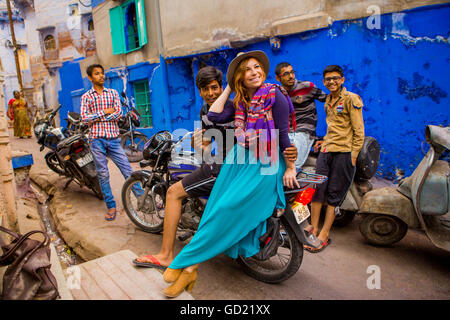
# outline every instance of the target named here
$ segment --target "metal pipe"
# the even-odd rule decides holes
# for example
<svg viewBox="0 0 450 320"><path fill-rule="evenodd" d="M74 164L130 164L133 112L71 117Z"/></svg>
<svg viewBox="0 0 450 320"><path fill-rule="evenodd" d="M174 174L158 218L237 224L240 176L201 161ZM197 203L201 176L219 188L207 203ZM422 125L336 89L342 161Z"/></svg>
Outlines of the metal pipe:
<svg viewBox="0 0 450 320"><path fill-rule="evenodd" d="M10 0L6 0L8 15L9 22L10 26L12 41L15 59L17 77L19 84L20 91L23 95L24 94L23 89L21 73L18 54L17 50L18 50L16 41L14 28L11 9Z"/></svg>
<svg viewBox="0 0 450 320"><path fill-rule="evenodd" d="M163 42L161 19L160 2L157 0L155 2L156 9L155 7L156 15L156 25L158 41L159 56L162 75L162 82L163 109L165 114L168 121L167 127L169 131L172 131L172 119L170 107L170 101L168 85L168 80L167 67L165 59L164 60L165 52Z"/></svg>

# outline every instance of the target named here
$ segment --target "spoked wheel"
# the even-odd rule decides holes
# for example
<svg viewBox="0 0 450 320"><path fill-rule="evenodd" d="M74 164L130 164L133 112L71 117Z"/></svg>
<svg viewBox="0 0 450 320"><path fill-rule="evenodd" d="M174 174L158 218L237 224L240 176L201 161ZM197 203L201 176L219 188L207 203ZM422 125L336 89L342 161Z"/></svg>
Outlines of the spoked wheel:
<svg viewBox="0 0 450 320"><path fill-rule="evenodd" d="M144 179L141 177L130 176L125 182L122 188L122 197L123 205L127 215L133 223L145 232L154 233L158 233L163 230L165 199L165 191L161 188L156 188L154 200L151 194L151 190L148 191L148 195L144 198Z"/></svg>
<svg viewBox="0 0 450 320"><path fill-rule="evenodd" d="M148 140L148 137L144 134L134 131L133 134L133 141L131 138L131 132L127 132L121 136L121 145L130 162L137 162L143 160L143 149L145 144Z"/></svg>
<svg viewBox="0 0 450 320"><path fill-rule="evenodd" d="M56 153L54 152L50 152L45 155L45 160L49 168L53 171L61 175L66 175L66 173L64 169L62 168L60 164Z"/></svg>
<svg viewBox="0 0 450 320"><path fill-rule="evenodd" d="M408 227L406 223L394 216L379 214L368 214L363 220L360 225L360 232L369 243L380 246L385 246L393 244L399 241L406 235Z"/></svg>
<svg viewBox="0 0 450 320"><path fill-rule="evenodd" d="M301 265L303 256L303 247L296 237L294 232L288 224L281 220L281 226L279 235L281 239L280 245L276 254L267 260L261 261L252 257L246 258L239 256L237 260L243 268L245 273L257 280L268 283L279 283L286 280L294 275L299 269Z"/></svg>

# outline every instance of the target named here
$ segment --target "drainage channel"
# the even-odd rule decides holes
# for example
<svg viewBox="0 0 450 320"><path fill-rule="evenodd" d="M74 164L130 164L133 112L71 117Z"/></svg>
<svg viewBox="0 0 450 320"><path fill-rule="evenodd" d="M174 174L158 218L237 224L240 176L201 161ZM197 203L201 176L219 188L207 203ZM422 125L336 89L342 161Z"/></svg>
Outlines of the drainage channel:
<svg viewBox="0 0 450 320"><path fill-rule="evenodd" d="M48 196L45 192L41 190L32 182L30 182L31 189L35 194L38 200L38 204L37 209L44 226L46 232L51 239L51 241L55 248L58 256L63 268L64 269L85 262L80 257L76 255L72 248L71 248L66 244L61 236L57 231L53 217L49 209L49 203L53 196Z"/></svg>

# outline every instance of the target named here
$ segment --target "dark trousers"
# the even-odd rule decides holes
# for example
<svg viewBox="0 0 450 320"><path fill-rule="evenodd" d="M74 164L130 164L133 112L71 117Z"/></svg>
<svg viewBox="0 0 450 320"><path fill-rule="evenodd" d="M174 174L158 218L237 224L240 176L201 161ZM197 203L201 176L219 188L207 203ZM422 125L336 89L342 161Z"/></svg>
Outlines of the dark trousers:
<svg viewBox="0 0 450 320"><path fill-rule="evenodd" d="M328 203L330 205L335 207L341 205L353 180L355 172L355 168L351 162L351 153L349 152L344 153L340 152L328 152L324 153L320 152L316 164L316 173L327 176L328 180L325 182L316 186L316 191L312 200L314 202Z"/></svg>

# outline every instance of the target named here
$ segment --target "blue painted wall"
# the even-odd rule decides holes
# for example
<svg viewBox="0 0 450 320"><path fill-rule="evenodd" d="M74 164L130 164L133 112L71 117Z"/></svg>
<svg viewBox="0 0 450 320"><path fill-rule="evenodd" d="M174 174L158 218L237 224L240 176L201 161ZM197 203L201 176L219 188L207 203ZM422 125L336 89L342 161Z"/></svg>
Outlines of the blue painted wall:
<svg viewBox="0 0 450 320"><path fill-rule="evenodd" d="M270 58L271 66L267 81L275 83L274 69L279 62L288 61L293 65L299 79L312 81L326 92L322 79L322 71L329 64L339 64L344 68L347 89L360 95L365 105L363 111L366 134L375 137L381 145L382 151L378 175L393 179L399 168L408 176L423 157L419 147L424 138L424 129L427 124L449 125L450 107L450 85L448 81L450 58L450 5L426 7L381 16L381 29L367 29L367 19L335 22L328 28L281 37L279 48L272 47L268 40L237 49L224 48L207 54L169 59L167 63L167 72L169 92L169 110L163 110L163 76L159 65L143 63L127 68L126 75L128 83L139 79L148 78L150 87L154 128L140 130L149 135L159 130L170 128L168 122L170 117L172 129L183 128L192 130L202 103L195 86L195 75L199 67L206 65L216 66L226 73L227 66L239 51L264 50ZM325 135L326 127L323 103L317 102L319 118L317 135ZM123 80L110 70L107 84L120 92L123 87ZM88 79L77 79L79 86L68 91L82 88L89 89ZM73 77L71 64L65 64L60 71L61 75L68 73ZM127 90L128 97L132 97L131 86ZM61 81L65 93L65 83Z"/></svg>
<svg viewBox="0 0 450 320"><path fill-rule="evenodd" d="M94 8L101 4L102 3L106 1L107 0L91 0L91 4L92 8Z"/></svg>

